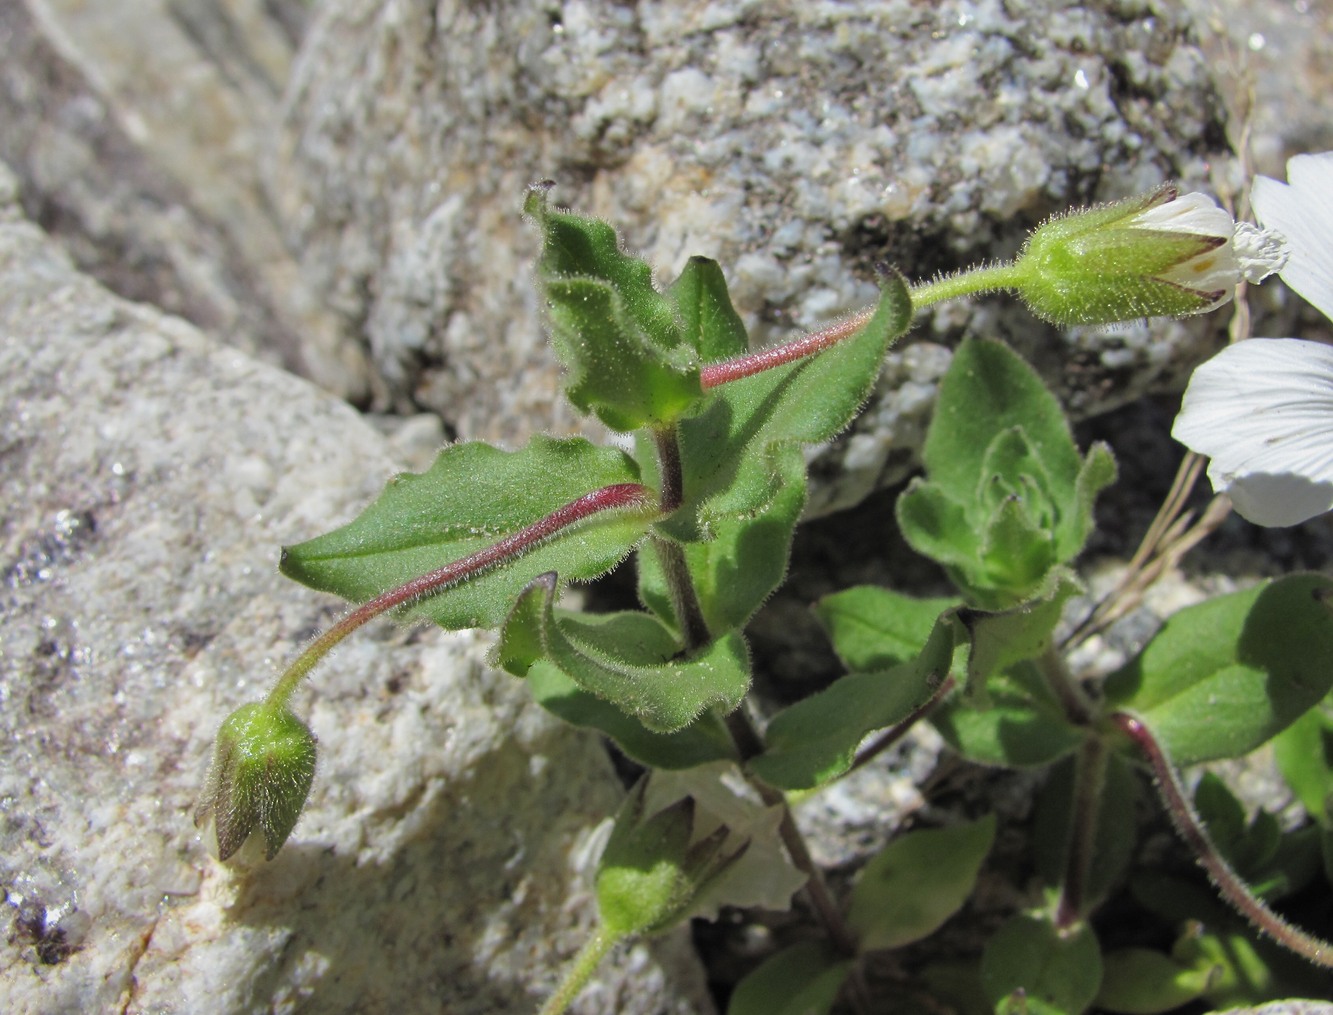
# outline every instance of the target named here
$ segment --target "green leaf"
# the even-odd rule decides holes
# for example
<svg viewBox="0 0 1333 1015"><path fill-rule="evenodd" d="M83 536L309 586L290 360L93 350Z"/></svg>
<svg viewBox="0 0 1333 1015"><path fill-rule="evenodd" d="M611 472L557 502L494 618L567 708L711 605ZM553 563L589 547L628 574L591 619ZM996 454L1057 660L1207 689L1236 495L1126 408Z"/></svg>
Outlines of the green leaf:
<svg viewBox="0 0 1333 1015"><path fill-rule="evenodd" d="M1090 1006L1097 994L1102 977L1102 960L1097 940L1089 927L1060 931L1049 920L1035 915L1021 914L1008 921L987 943L982 960L982 983L999 1011L1010 1010L1000 1006L1021 989L1028 1003L1036 1002L1055 1012L1078 1015Z"/></svg>
<svg viewBox="0 0 1333 1015"><path fill-rule="evenodd" d="M855 334L821 352L712 388L698 412L679 424L684 501L680 509L658 526L665 535L686 543L710 538L721 519L750 517L765 509L783 486L784 469L774 450L776 446L809 444L828 440L845 428L869 396L888 345L906 330L911 321L911 302L904 282L896 277L888 280L873 318Z"/></svg>
<svg viewBox="0 0 1333 1015"><path fill-rule="evenodd" d="M1012 609L995 612L959 609L958 618L968 632L972 645L968 663L968 693L974 700L983 701L985 681L995 672L1040 656L1049 648L1054 630L1060 619L1065 602L1083 589L1071 573L1061 570L1049 573L1045 588L1030 600Z"/></svg>
<svg viewBox="0 0 1333 1015"><path fill-rule="evenodd" d="M594 414L611 429L627 433L643 426L670 423L690 409L703 394L699 381L699 350L682 330L673 300L655 290L648 263L622 253L615 231L603 221L549 209L544 188L530 189L524 208L542 230L543 247L537 268L537 281L548 310L548 325L554 350L567 370L566 393L575 408Z"/></svg>
<svg viewBox="0 0 1333 1015"><path fill-rule="evenodd" d="M1031 664L1020 664L990 677L987 682L985 701L973 704L961 696L946 700L929 719L948 743L964 757L982 764L1023 767L1047 765L1074 750L1081 741L1082 733L1069 723L1040 675Z"/></svg>
<svg viewBox="0 0 1333 1015"><path fill-rule="evenodd" d="M687 568L708 628L715 635L740 630L786 577L792 539L806 499L805 463L798 447L776 448L772 458L776 484L772 498L764 510L753 517L724 517L714 522L709 541L681 543ZM653 546L644 546L638 554L640 599L659 616L677 627L660 559Z"/></svg>
<svg viewBox="0 0 1333 1015"><path fill-rule="evenodd" d="M609 702L640 721L651 732L667 734L685 728L712 705L728 713L742 701L749 684L748 650L738 633L714 641L691 657L680 657L675 634L652 614L633 612L590 615L554 611L556 587L555 575L538 576L521 594L503 627L496 655L502 667L523 677L540 658L549 660L582 689Z"/></svg>
<svg viewBox="0 0 1333 1015"><path fill-rule="evenodd" d="M853 890L847 922L857 934L862 952L895 948L928 936L960 909L973 890L980 867L994 842L995 815L988 815L980 820L939 829L914 830L896 838L865 865Z"/></svg>
<svg viewBox="0 0 1333 1015"><path fill-rule="evenodd" d="M959 605L956 598L915 598L878 586L859 586L828 595L816 603L815 610L839 657L851 671L864 671L886 668L916 657L927 640L940 614Z"/></svg>
<svg viewBox="0 0 1333 1015"><path fill-rule="evenodd" d="M361 603L495 543L598 488L637 480L639 471L631 459L618 449L598 447L582 439L556 439L539 436L518 452L505 452L478 442L454 445L443 450L427 473L395 475L377 499L352 522L336 530L283 550L281 573L311 587ZM643 510L604 511L487 570L403 608L404 615L429 619L449 629L498 626L525 585L537 574L557 570L563 579L585 581L616 566L646 534L651 519Z"/></svg>
<svg viewBox="0 0 1333 1015"><path fill-rule="evenodd" d="M727 1015L824 1015L829 1012L853 964L850 960L840 957L823 942L807 941L786 948L771 956L738 983L728 1003Z"/></svg>
<svg viewBox="0 0 1333 1015"><path fill-rule="evenodd" d="M1212 599L1172 615L1140 655L1108 679L1104 688L1110 706L1133 711L1147 724L1177 766L1245 754L1281 731L1325 696L1333 684L1333 668L1326 664L1333 655L1333 615L1321 599L1333 583L1322 575L1291 575L1254 588Z"/></svg>
<svg viewBox="0 0 1333 1015"><path fill-rule="evenodd" d="M699 353L700 358L706 363L732 358L748 352L748 335L730 300L724 276L717 262L707 258L696 256L690 258L683 272L672 285L667 294L675 303L684 340Z"/></svg>
<svg viewBox="0 0 1333 1015"><path fill-rule="evenodd" d="M1047 578L1051 568L1071 561L1082 549L1092 526L1092 505L1097 493L1112 481L1116 470L1110 452L1099 444L1081 459L1059 404L1028 365L1001 343L971 340L962 344L945 376L923 453L928 479L914 481L899 499L895 510L904 537L914 549L942 564L971 602L988 609L1005 609L1031 597Z"/></svg>
<svg viewBox="0 0 1333 1015"><path fill-rule="evenodd" d="M857 747L868 733L903 720L929 696L950 671L958 629L951 613L940 615L928 640L916 658L885 670L844 675L824 690L791 705L772 719L767 731L765 752L748 763L752 771L771 785L783 789L804 789L820 785L848 771Z"/></svg>
<svg viewBox="0 0 1333 1015"><path fill-rule="evenodd" d="M576 682L548 660L538 660L528 670L526 678L535 700L550 712L573 725L597 730L611 737L625 754L641 764L655 769L684 770L717 760L732 760L736 757L733 743L722 721L711 711L704 712L696 722L676 732L667 734L650 732L636 719L609 702L579 687Z"/></svg>
<svg viewBox="0 0 1333 1015"><path fill-rule="evenodd" d="M1103 979L1096 1001L1097 1007L1118 1015L1154 1015L1171 1011L1201 996L1208 983L1208 971L1187 967L1162 953L1142 948L1126 948L1110 952L1103 957Z"/></svg>
<svg viewBox="0 0 1333 1015"><path fill-rule="evenodd" d="M1333 717L1327 709L1327 698L1321 706L1308 711L1273 740L1275 759L1285 781L1298 798L1311 818L1325 828L1333 828Z"/></svg>

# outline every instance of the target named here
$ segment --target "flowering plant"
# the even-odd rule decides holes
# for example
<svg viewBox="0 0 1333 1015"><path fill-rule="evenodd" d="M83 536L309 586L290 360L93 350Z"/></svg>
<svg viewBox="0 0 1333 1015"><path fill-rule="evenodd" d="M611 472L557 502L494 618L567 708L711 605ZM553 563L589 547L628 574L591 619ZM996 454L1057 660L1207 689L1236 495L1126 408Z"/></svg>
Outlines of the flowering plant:
<svg viewBox="0 0 1333 1015"><path fill-rule="evenodd" d="M595 883L602 923L545 1010L563 1012L616 940L661 931L725 905L783 908L798 889L824 934L782 946L735 986L730 1013L829 1012L840 996L859 1012L877 1007L864 971L876 956L932 935L967 906L1000 833L996 813L897 835L839 893L814 862L791 806L876 758L918 722L929 721L964 763L1049 770L1037 809L1034 855L1041 884L966 961L920 969L910 984L969 1012L1159 1012L1200 997L1218 1003L1248 999L1235 956L1236 924L1215 919L1200 932L1197 886L1173 873L1135 868L1136 806L1149 771L1171 818L1229 903L1265 932L1313 963L1333 966L1329 948L1283 919L1268 900L1311 881L1310 842L1228 819L1239 805L1219 782L1189 798L1176 767L1243 754L1279 736L1308 736L1333 674L1308 658L1333 652L1332 580L1293 574L1180 611L1128 662L1110 674L1077 673L1071 652L1115 611L1115 595L1079 620L1078 558L1094 525L1094 505L1117 471L1108 447L1078 448L1062 408L1030 367L1001 343L969 337L953 355L923 452L925 472L898 497L895 519L907 543L945 568L955 592L933 600L868 585L825 596L815 608L847 672L829 686L755 722L747 623L785 577L808 486L803 446L835 438L865 404L888 346L908 332L915 312L944 299L992 289L1014 289L1040 317L1100 325L1143 314L1199 314L1227 303L1239 282L1276 267L1272 249L1206 198L1165 187L1143 197L1059 217L1036 230L1016 261L914 285L886 269L877 306L775 348L752 351L718 264L698 257L663 291L606 223L552 208L541 184L525 204L544 241L536 275L573 407L632 439L631 449L540 436L515 452L469 442L446 447L427 473L399 476L347 526L283 549L283 573L361 604L293 661L267 698L224 721L198 819L214 830L223 860L259 835L270 858L292 831L313 780L314 738L288 707L299 686L332 646L378 615L496 630L494 663L527 682L537 702L570 723L601 732L648 775L615 818ZM1148 896L1177 942L1170 952L1103 944L1095 921L1102 902L1143 876L1158 878ZM603 575L633 557L638 602L598 615L567 608L561 589ZM1330 768L1303 766L1292 778L1311 800L1333 784ZM1281 962L1254 945L1265 971ZM1268 981L1303 986L1299 972ZM1279 885L1263 899L1251 884Z"/></svg>

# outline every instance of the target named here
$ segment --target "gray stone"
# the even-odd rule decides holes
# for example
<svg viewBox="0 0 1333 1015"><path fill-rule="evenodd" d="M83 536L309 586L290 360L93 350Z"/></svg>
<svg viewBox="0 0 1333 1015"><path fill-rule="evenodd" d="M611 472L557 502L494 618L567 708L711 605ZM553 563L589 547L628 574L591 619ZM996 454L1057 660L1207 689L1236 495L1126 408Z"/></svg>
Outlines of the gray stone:
<svg viewBox="0 0 1333 1015"><path fill-rule="evenodd" d="M526 184L552 177L557 202L610 219L666 279L698 252L720 260L756 342L769 343L869 303L875 295L875 262L890 261L917 278L1014 252L1028 227L1068 205L1140 192L1174 176L1198 185L1227 156L1220 103L1187 15L1175 4L1140 2L1076 6L1053 0L959 0L927 5L900 0L820 4L737 0L626 4L597 0L552 4L480 5L402 0L332 0L317 7L294 71L280 137L265 174L274 205L313 290L328 293L345 319L363 321L375 363L398 407L435 409L462 435L517 440L532 426L562 430L579 425L559 398L558 373L544 341L528 277L537 242L516 213ZM1217 320L1058 332L1005 299L945 308L925 321L890 361L876 403L819 471L818 506L841 505L902 472L913 457L948 347L968 331L1002 336L1021 348L1082 416L1172 383L1216 340Z"/></svg>
<svg viewBox="0 0 1333 1015"><path fill-rule="evenodd" d="M309 806L275 862L228 869L208 857L190 820L214 730L229 710L256 698L307 637L339 615L340 604L279 578L276 547L332 527L355 514L397 468L385 440L344 404L300 380L205 338L187 322L115 297L73 267L67 255L18 212L16 180L0 168L0 495L7 507L0 535L0 884L0 996L10 1012L489 1012L532 1009L589 929L595 911L588 891L594 829L621 794L597 740L557 723L531 704L521 683L487 668L484 637L373 626L343 646L296 698L320 741L320 761ZM708 1010L687 936L617 952L576 1007L580 1012Z"/></svg>
<svg viewBox="0 0 1333 1015"><path fill-rule="evenodd" d="M182 315L223 341L304 374L342 397L367 401L372 383L361 345L344 337L348 325L335 320L320 294L307 288L276 227L259 182L259 157L285 86L305 7L299 0L164 0L86 4L77 0L26 0L0 5L0 35L6 56L0 79L0 155L22 179L28 215L62 240L81 266L118 294Z"/></svg>

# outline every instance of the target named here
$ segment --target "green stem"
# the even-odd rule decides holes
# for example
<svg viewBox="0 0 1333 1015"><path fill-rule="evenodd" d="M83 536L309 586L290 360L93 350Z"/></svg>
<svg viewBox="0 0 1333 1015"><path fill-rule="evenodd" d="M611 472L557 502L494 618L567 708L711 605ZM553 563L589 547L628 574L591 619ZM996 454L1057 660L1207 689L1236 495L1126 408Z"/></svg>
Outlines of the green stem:
<svg viewBox="0 0 1333 1015"><path fill-rule="evenodd" d="M1025 275L1013 262L988 267L973 269L938 278L910 288L913 311L919 311L941 301L993 290L1016 287Z"/></svg>
<svg viewBox="0 0 1333 1015"><path fill-rule="evenodd" d="M1070 841L1056 917L1056 926L1063 930L1083 919L1088 905L1088 886L1097 842L1098 822L1108 763L1108 751L1103 736L1090 732L1085 738L1076 759Z"/></svg>
<svg viewBox="0 0 1333 1015"><path fill-rule="evenodd" d="M604 511L630 508L657 513L657 503L651 491L639 484L626 483L608 486L591 492L557 509L549 515L485 548L376 596L347 615L317 638L280 676L264 702L265 707L275 711L283 710L301 681L343 639L372 619L399 607L438 593L529 552L563 529Z"/></svg>
<svg viewBox="0 0 1333 1015"><path fill-rule="evenodd" d="M618 939L599 926L585 943L568 967L557 989L540 1009L539 1015L562 1015L585 985L601 961L616 943Z"/></svg>
<svg viewBox="0 0 1333 1015"><path fill-rule="evenodd" d="M1261 932L1268 935L1279 944L1324 968L1333 969L1333 945L1292 926L1257 897L1217 850L1195 810L1174 767L1156 738L1141 720L1126 713L1114 713L1109 719L1136 744L1152 768L1159 793L1175 828L1193 852L1198 863L1205 869L1224 900Z"/></svg>

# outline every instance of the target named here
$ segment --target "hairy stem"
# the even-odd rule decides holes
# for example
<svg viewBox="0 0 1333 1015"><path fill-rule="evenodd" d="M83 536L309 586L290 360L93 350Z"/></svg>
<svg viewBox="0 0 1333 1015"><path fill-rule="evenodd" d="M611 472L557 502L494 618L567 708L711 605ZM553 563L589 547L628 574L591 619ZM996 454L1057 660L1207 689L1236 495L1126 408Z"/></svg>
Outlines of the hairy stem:
<svg viewBox="0 0 1333 1015"><path fill-rule="evenodd" d="M929 698L898 723L886 730L867 746L858 751L848 771L849 773L867 764L896 743L917 723L930 714L956 686L956 679L950 676L943 680Z"/></svg>
<svg viewBox="0 0 1333 1015"><path fill-rule="evenodd" d="M1083 919L1088 905L1088 885L1097 842L1099 813L1107 773L1108 749L1102 736L1090 732L1085 738L1076 758L1069 848L1056 915L1056 926L1061 929L1066 929Z"/></svg>
<svg viewBox="0 0 1333 1015"><path fill-rule="evenodd" d="M1189 798L1174 767L1155 737L1141 720L1126 713L1114 713L1109 719L1132 740L1144 755L1153 771L1157 788L1173 824L1219 891L1223 899L1260 931L1283 946L1322 967L1333 969L1333 945L1294 927L1257 898L1216 849Z"/></svg>
<svg viewBox="0 0 1333 1015"><path fill-rule="evenodd" d="M1050 689L1058 701L1067 719L1074 725L1086 727L1093 723L1096 713L1095 706L1086 692L1069 671L1062 654L1053 646L1049 647L1034 661Z"/></svg>
<svg viewBox="0 0 1333 1015"><path fill-rule="evenodd" d="M591 492L559 508L547 516L485 548L376 596L347 615L318 637L285 670L266 699L265 706L275 709L283 708L303 678L342 640L369 621L393 609L440 592L529 552L560 531L606 511L624 509L657 512L657 503L652 491L639 484L626 483L608 486Z"/></svg>
<svg viewBox="0 0 1333 1015"><path fill-rule="evenodd" d="M662 567L674 613L680 626L685 652L692 652L706 645L712 640L696 590L690 577L683 547L677 543L654 534L650 540ZM652 429L659 467L661 511L665 516L676 510L683 501L683 478L677 430L673 427Z"/></svg>
<svg viewBox="0 0 1333 1015"><path fill-rule="evenodd" d="M601 961L618 940L599 926L573 959L556 991L540 1009L539 1015L562 1015L585 985Z"/></svg>

